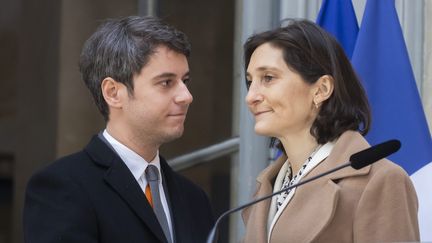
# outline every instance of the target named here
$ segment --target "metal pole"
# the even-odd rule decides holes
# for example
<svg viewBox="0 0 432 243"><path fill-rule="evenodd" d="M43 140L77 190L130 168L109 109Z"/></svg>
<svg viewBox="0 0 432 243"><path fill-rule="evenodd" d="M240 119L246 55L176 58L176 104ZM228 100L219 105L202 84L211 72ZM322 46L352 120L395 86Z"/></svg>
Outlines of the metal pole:
<svg viewBox="0 0 432 243"><path fill-rule="evenodd" d="M250 200L255 188L256 175L268 165L269 157L268 138L257 136L254 132L254 120L245 104L244 99L247 93L244 80L243 45L247 38L254 33L270 29L274 23L274 19L279 18L279 14L274 12L277 9L274 4L279 5L279 1L243 0L236 0L236 20L234 47L234 93L233 122L233 131L240 135L240 151L238 156L233 156L231 180L231 207L234 207ZM239 242L244 232L244 227L240 215L234 215L230 221L230 242ZM238 161L234 161L237 157Z"/></svg>
<svg viewBox="0 0 432 243"><path fill-rule="evenodd" d="M168 162L173 169L178 171L179 170L185 169L204 162L208 162L214 159L230 154L237 152L239 149L239 142L241 140L237 137L235 137L222 142L217 144L212 145L202 149L197 150L193 152L170 159Z"/></svg>
<svg viewBox="0 0 432 243"><path fill-rule="evenodd" d="M138 0L138 15L141 16L158 16L159 14L159 6L157 0Z"/></svg>

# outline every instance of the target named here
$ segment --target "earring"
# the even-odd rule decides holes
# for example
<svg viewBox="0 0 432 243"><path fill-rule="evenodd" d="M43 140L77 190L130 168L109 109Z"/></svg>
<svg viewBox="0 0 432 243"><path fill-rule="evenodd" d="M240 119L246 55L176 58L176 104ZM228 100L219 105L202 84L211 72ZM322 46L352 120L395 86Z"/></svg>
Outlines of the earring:
<svg viewBox="0 0 432 243"><path fill-rule="evenodd" d="M318 109L319 107L318 103L315 101L314 102L315 108Z"/></svg>

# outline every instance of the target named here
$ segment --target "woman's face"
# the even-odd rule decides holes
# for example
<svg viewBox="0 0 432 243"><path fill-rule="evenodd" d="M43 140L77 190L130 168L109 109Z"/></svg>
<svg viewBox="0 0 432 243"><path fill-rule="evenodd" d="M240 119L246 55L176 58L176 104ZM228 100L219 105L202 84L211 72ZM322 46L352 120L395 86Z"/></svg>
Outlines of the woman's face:
<svg viewBox="0 0 432 243"><path fill-rule="evenodd" d="M283 54L282 50L267 43L258 47L252 54L247 70L246 78L248 81L249 89L246 98L246 102L255 119L255 131L257 134L274 137L281 138L291 135L299 135L302 133L306 133L310 134L310 128L317 115L317 110L314 105L313 100L318 89L315 84L308 84L302 79L300 75L294 72L288 67L283 58Z"/></svg>

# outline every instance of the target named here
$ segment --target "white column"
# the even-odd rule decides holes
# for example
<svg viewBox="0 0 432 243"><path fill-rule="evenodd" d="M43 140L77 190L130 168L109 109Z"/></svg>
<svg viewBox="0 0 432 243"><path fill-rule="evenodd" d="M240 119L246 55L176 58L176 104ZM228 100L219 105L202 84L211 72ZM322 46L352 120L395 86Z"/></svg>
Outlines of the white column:
<svg viewBox="0 0 432 243"><path fill-rule="evenodd" d="M278 7L278 1L245 0L236 0L236 11L234 49L234 86L233 91L234 95L233 100L233 129L234 135L240 135L240 150L239 154L233 157L231 181L231 206L235 207L251 200L251 197L255 189L256 177L268 164L269 151L268 146L269 142L267 138L258 136L254 133L254 121L246 106L244 101L247 91L245 85L243 53L243 45L247 38L252 34L270 29L272 25L278 22L279 14L274 12ZM239 242L244 232L244 228L240 213L237 213L231 217L230 223L230 242Z"/></svg>
<svg viewBox="0 0 432 243"><path fill-rule="evenodd" d="M432 32L430 31L432 27L431 20L432 22L432 1L425 1L424 12L424 29L423 27L424 35L424 46L423 55L424 65L423 82L421 88L421 92L424 110L428 121L429 129L432 133Z"/></svg>

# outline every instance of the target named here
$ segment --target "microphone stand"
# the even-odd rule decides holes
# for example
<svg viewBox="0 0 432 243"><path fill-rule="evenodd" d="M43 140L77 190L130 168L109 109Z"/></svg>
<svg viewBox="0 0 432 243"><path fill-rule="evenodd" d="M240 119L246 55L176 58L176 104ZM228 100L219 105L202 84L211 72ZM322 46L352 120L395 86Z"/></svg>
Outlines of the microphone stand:
<svg viewBox="0 0 432 243"><path fill-rule="evenodd" d="M209 234L207 239L207 243L213 243L216 232L217 229L220 222L228 215L250 206L254 204L270 198L274 196L283 192L299 186L334 172L349 166L351 166L351 162L347 162L339 166L320 174L304 180L294 185L288 187L282 190L275 192L271 194L257 199L253 201L240 206L229 210L224 213L218 218Z"/></svg>

